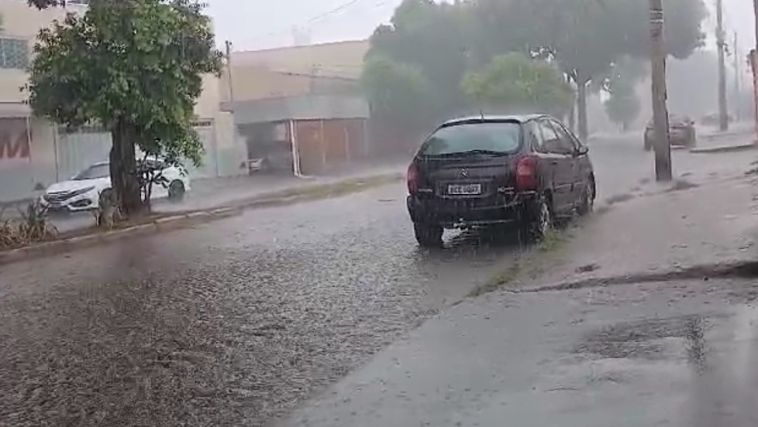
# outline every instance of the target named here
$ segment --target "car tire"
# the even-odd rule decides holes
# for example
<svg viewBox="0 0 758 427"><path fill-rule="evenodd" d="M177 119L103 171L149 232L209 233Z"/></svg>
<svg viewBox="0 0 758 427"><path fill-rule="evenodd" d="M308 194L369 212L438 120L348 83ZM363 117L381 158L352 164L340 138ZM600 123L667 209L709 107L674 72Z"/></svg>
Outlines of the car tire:
<svg viewBox="0 0 758 427"><path fill-rule="evenodd" d="M552 207L548 198L544 196L541 196L525 208L525 212L522 218L521 231L522 240L529 242L535 242L540 241L545 238L548 233L553 229L555 221Z"/></svg>
<svg viewBox="0 0 758 427"><path fill-rule="evenodd" d="M179 202L183 201L186 191L184 184L181 180L174 180L169 184L168 193L168 197L169 201L174 202Z"/></svg>
<svg viewBox="0 0 758 427"><path fill-rule="evenodd" d="M582 192L581 198L577 209L577 213L581 216L585 216L589 214L593 211L594 207L595 193L595 185L593 179L588 179Z"/></svg>
<svg viewBox="0 0 758 427"><path fill-rule="evenodd" d="M437 248L442 247L442 238L444 230L441 226L430 225L428 224L414 223L414 232L416 240L421 247L430 248Z"/></svg>

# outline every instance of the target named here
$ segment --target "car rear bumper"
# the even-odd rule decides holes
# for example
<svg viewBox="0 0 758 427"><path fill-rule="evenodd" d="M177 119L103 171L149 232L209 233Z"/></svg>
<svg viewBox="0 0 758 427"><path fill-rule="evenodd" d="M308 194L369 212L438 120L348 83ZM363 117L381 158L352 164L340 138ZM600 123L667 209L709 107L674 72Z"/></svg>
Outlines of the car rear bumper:
<svg viewBox="0 0 758 427"><path fill-rule="evenodd" d="M502 195L487 200L475 199L447 199L436 197L421 197L413 195L407 197L407 208L412 221L418 223L439 225L448 228L462 228L491 225L504 224L521 220L523 207L536 198L536 193L530 192L508 195Z"/></svg>

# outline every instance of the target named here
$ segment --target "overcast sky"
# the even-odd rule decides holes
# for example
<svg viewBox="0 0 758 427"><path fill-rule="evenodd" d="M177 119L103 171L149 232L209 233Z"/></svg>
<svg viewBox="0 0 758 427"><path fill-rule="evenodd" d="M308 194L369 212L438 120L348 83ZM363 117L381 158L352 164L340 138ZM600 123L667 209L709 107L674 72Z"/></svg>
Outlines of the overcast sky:
<svg viewBox="0 0 758 427"><path fill-rule="evenodd" d="M389 20L395 8L402 0L205 0L209 5L208 12L213 18L217 37L220 41L231 40L234 44L236 50L247 50L292 45L294 41L293 29L297 28L300 32L309 33L312 43L367 38L376 26Z"/></svg>
<svg viewBox="0 0 758 427"><path fill-rule="evenodd" d="M295 39L293 30L310 35L310 41L314 43L364 38L369 36L377 25L388 21L394 9L402 0L206 0L209 5L208 13L213 17L216 31L220 44L225 40L232 40L236 50L249 50L292 45ZM739 32L741 43L741 51L746 52L747 46L756 44L754 38L752 0L724 0L725 19L730 36L734 30ZM712 35L716 16L713 14L707 25L708 32ZM716 0L706 0L711 7Z"/></svg>

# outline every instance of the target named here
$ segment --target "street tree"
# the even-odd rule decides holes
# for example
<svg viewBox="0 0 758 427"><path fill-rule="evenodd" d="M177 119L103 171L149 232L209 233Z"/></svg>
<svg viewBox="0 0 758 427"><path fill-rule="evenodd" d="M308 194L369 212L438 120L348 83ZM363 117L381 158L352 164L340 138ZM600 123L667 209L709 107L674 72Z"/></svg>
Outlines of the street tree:
<svg viewBox="0 0 758 427"><path fill-rule="evenodd" d="M626 131L630 128L630 124L638 117L641 108L641 104L633 86L625 82L615 87L609 98L605 101L604 105L609 118L615 123L619 124L622 130Z"/></svg>
<svg viewBox="0 0 758 427"><path fill-rule="evenodd" d="M220 72L222 55L215 48L209 18L202 13L202 6L193 0L92 0L84 15L68 14L64 21L40 31L35 47L28 90L30 104L35 114L72 128L88 124L99 124L111 133L112 143L110 162L112 186L123 214L132 214L142 209L135 155L136 145L146 154L164 156L170 163L186 159L199 165L203 147L191 125L195 102L202 90L202 74ZM42 2L39 6L52 5L56 2Z"/></svg>
<svg viewBox="0 0 758 427"><path fill-rule="evenodd" d="M424 119L425 113L430 107L429 83L422 71L416 66L400 63L381 55L376 55L367 60L362 75L362 85L371 107L372 115L378 119L393 123L403 128L412 128Z"/></svg>
<svg viewBox="0 0 758 427"><path fill-rule="evenodd" d="M649 54L649 32L647 2L623 0L481 0L476 3L482 30L491 35L489 52L501 46L511 49L525 50L531 55L556 59L562 70L576 86L579 134L585 139L588 133L587 104L588 91L602 87L602 81L619 57L630 55L641 58L647 58ZM679 58L686 58L703 43L702 23L707 14L703 0L666 0L666 47L669 54Z"/></svg>
<svg viewBox="0 0 758 427"><path fill-rule="evenodd" d="M389 25L379 26L371 38L371 47L367 58L379 55L397 62L413 66L422 73L429 86L428 96L433 97L429 104L433 114L438 117L447 116L461 108L463 96L460 91L460 83L467 68L469 50L466 35L467 18L465 14L466 6L462 3L450 4L436 2L432 0L404 0L396 10Z"/></svg>
<svg viewBox="0 0 758 427"><path fill-rule="evenodd" d="M623 131L628 130L632 122L640 115L641 104L635 88L645 75L647 70L644 63L640 60L629 56L625 56L617 60L612 66L606 78L598 79L602 89L610 96L604 103L606 112L611 120L619 125Z"/></svg>
<svg viewBox="0 0 758 427"><path fill-rule="evenodd" d="M495 57L482 71L468 73L462 83L464 93L481 107L506 112L540 111L560 116L565 115L569 110L573 101L573 91L555 65L539 59L532 59L521 53L515 52Z"/></svg>

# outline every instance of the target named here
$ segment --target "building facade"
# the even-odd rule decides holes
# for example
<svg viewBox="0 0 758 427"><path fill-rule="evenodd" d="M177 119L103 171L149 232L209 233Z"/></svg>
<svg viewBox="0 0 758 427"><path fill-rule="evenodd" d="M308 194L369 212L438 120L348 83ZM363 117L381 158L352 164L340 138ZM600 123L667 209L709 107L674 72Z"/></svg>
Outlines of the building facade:
<svg viewBox="0 0 758 427"><path fill-rule="evenodd" d="M342 42L233 53L231 60L231 72L221 77L227 89L225 107L233 112L238 133L246 140L248 164L258 166L262 160L274 171L298 175L323 175L336 172L365 157L368 149L367 124L369 109L360 87L359 82L364 57L370 45L367 40Z"/></svg>
<svg viewBox="0 0 758 427"><path fill-rule="evenodd" d="M27 69L36 35L40 29L50 25L55 20L62 20L69 12L80 13L85 10L87 1L67 1L67 8L52 8L41 11L28 6L26 0L0 0L0 14L3 20L0 36L0 203L30 198L53 182L67 179L92 163L107 160L111 144L110 134L99 128L90 128L67 131L42 118L34 117L26 102L27 95L21 89L28 80ZM195 127L203 143L205 150L202 167L189 167L192 178L228 176L247 172L242 163L247 156L244 141L236 137L232 113L221 110L223 83L215 75L204 76L204 91L195 108L196 120Z"/></svg>

